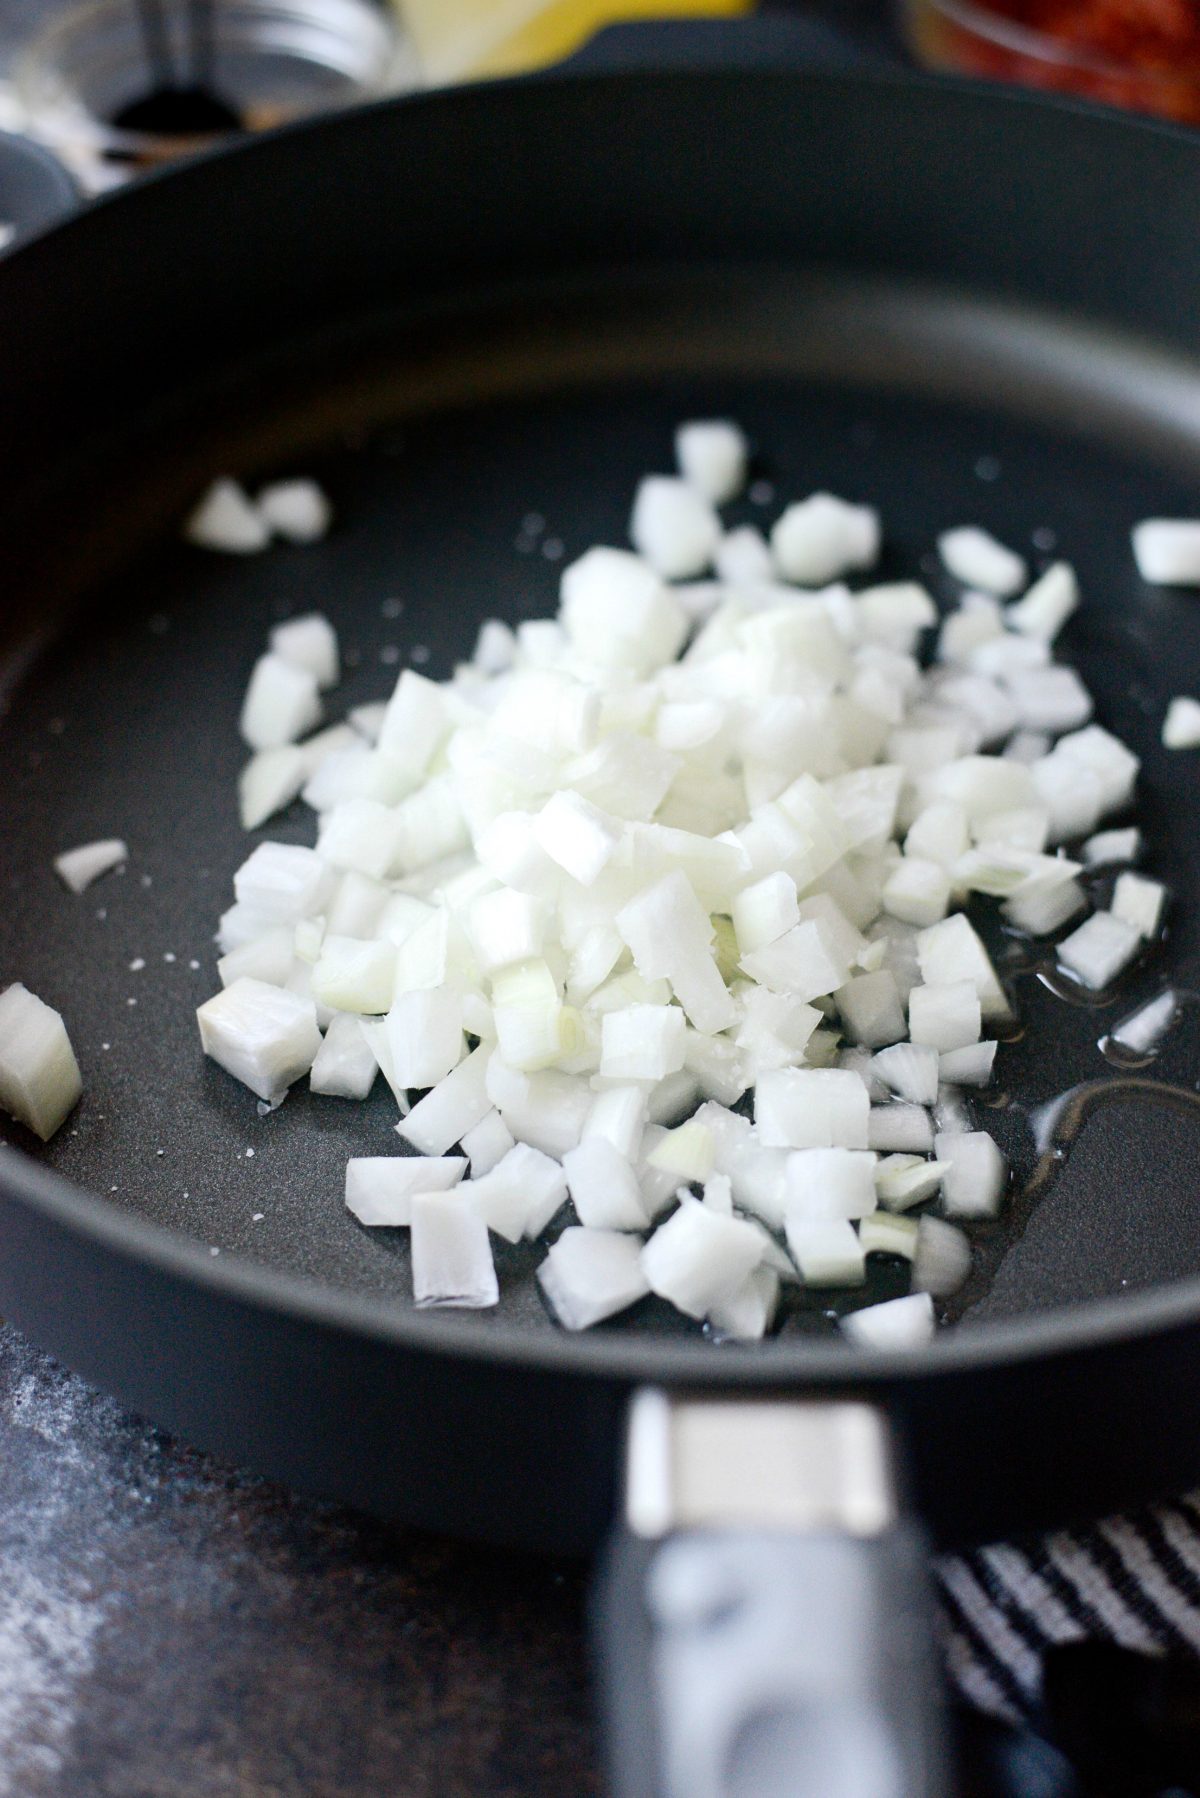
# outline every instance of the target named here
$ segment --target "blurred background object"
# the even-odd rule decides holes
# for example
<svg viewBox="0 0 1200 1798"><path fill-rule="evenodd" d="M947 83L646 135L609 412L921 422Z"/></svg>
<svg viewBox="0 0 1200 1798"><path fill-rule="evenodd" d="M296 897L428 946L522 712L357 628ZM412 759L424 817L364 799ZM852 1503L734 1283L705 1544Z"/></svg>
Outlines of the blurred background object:
<svg viewBox="0 0 1200 1798"><path fill-rule="evenodd" d="M117 184L142 168L200 149L229 136L407 89L536 71L576 54L606 27L623 26L616 63L712 60L713 54L817 64L915 60L929 68L1043 88L1190 122L1200 122L1200 4L1195 0L569 0L0 0L0 129L26 132L57 152L87 192Z"/></svg>
<svg viewBox="0 0 1200 1798"><path fill-rule="evenodd" d="M1193 123L1200 122L1200 9L1193 0L991 0L987 5L968 0L900 0L908 42L919 61L931 67L1050 90Z"/></svg>
<svg viewBox="0 0 1200 1798"><path fill-rule="evenodd" d="M408 41L394 19L371 0L90 0L58 12L17 52L11 68L15 101L24 127L76 170L89 188L100 187L238 132L257 130L416 85L417 73Z"/></svg>
<svg viewBox="0 0 1200 1798"><path fill-rule="evenodd" d="M426 81L435 84L519 72L547 66L571 54L602 26L630 20L732 15L750 12L755 0L400 0L400 9L415 46Z"/></svg>

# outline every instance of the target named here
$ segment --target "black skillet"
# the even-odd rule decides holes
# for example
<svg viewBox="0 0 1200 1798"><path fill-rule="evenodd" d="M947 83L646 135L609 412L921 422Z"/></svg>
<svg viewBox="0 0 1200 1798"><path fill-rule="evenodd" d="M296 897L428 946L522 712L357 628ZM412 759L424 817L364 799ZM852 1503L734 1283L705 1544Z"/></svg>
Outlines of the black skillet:
<svg viewBox="0 0 1200 1798"><path fill-rule="evenodd" d="M0 467L4 468L0 979L20 978L67 1015L86 1078L84 1103L45 1152L11 1126L0 1164L0 1308L75 1368L189 1438L296 1484L445 1530L580 1551L596 1545L616 1515L631 1397L639 1391L624 1535L608 1588L610 1621L649 1662L609 1683L628 1735L615 1773L624 1790L930 1792L942 1789L911 1526L893 1524L896 1457L908 1509L940 1540L970 1540L1176 1490L1200 1474L1200 1200L1194 1011L1138 1088L1106 1066L1096 1040L1168 968L1185 981L1196 954L1200 795L1194 760L1157 746L1164 701L1200 680L1200 602L1138 584L1127 545L1133 519L1196 510L1200 455L1200 140L1170 129L925 79L713 73L557 80L408 100L289 131L122 193L18 252L0 268ZM758 477L790 496L821 485L880 504L889 527L885 572L914 570L939 528L973 518L1040 554L1050 526L1079 570L1088 603L1065 637L1109 725L1145 757L1141 809L1154 867L1176 892L1169 943L1106 1010L1071 1007L1029 973L1015 983L1026 1035L1003 1050L994 1128L1024 1188L1037 1162L1031 1111L1083 1082L1109 1080L1098 1101L1066 1110L1055 1142L1074 1147L980 1245L960 1324L914 1358L854 1356L810 1301L761 1347L718 1349L648 1305L581 1340L557 1332L536 1297L533 1252L501 1254L502 1302L492 1315L413 1314L404 1237L361 1231L340 1203L346 1155L394 1149L388 1099L353 1108L297 1091L271 1116L199 1053L192 1008L215 987L212 929L247 843L235 821L236 707L271 620L319 604L352 654L339 704L385 694L401 659L446 675L484 615L534 616L553 608L561 562L594 541L622 541L633 481L668 462L673 422L696 412L739 416L759 447ZM339 520L327 543L243 563L180 547L178 521L209 476L294 469L325 481ZM55 882L52 854L109 833L130 840L131 864L77 900ZM827 1600L813 1660L796 1619ZM297 809L270 834L309 841L312 821Z"/></svg>

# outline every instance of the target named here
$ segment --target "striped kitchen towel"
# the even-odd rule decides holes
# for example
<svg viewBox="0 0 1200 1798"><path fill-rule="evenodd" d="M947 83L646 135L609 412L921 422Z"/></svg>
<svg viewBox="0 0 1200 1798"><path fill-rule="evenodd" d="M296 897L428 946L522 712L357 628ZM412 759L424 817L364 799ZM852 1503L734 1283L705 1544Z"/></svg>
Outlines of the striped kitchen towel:
<svg viewBox="0 0 1200 1798"><path fill-rule="evenodd" d="M1085 1638L1104 1639L1141 1652L1172 1651L1200 1657L1200 1496L1197 1492L1169 1506L1109 1519L1085 1530L1056 1532L1018 1545L998 1545L941 1560L936 1568L946 1659L951 1679L966 1702L1011 1723L1035 1718L1040 1696L1042 1652L1049 1647Z"/></svg>

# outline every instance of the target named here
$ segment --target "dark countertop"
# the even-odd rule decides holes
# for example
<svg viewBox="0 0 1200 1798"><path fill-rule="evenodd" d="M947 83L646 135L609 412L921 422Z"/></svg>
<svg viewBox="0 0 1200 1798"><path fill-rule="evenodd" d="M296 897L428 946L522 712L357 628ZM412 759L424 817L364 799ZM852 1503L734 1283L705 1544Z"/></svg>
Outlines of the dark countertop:
<svg viewBox="0 0 1200 1798"><path fill-rule="evenodd" d="M344 1510L312 1503L178 1445L99 1395L6 1328L0 1330L0 1796L11 1798L367 1798L471 1794L537 1798L598 1792L582 1637L584 1571L399 1530Z"/></svg>

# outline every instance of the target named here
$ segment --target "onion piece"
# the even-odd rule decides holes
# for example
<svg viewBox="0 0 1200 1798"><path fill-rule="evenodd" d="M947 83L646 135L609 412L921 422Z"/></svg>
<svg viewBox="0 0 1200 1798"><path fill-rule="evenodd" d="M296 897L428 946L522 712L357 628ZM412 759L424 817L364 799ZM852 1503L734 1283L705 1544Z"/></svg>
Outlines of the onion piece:
<svg viewBox="0 0 1200 1798"><path fill-rule="evenodd" d="M97 878L129 860L129 849L122 839L105 839L82 845L63 852L54 858L54 869L72 892L82 894Z"/></svg>
<svg viewBox="0 0 1200 1798"><path fill-rule="evenodd" d="M1152 941L1159 935L1167 896L1165 887L1160 883L1131 871L1121 873L1115 883L1111 909L1114 916L1132 927L1146 941Z"/></svg>
<svg viewBox="0 0 1200 1798"><path fill-rule="evenodd" d="M500 1296L486 1223L468 1201L452 1192L427 1192L412 1195L412 1269L414 1300L418 1308L441 1306L479 1309L496 1305Z"/></svg>
<svg viewBox="0 0 1200 1798"><path fill-rule="evenodd" d="M1137 1054L1145 1054L1154 1049L1179 1016L1178 996L1172 987L1167 989L1123 1019L1112 1031L1113 1040Z"/></svg>
<svg viewBox="0 0 1200 1798"><path fill-rule="evenodd" d="M894 1212L904 1212L932 1197L940 1188L948 1163L936 1160L929 1161L913 1154L895 1154L883 1157L878 1162L875 1175L876 1194L880 1208Z"/></svg>
<svg viewBox="0 0 1200 1798"><path fill-rule="evenodd" d="M899 1256L910 1261L914 1259L918 1240L918 1222L885 1210L877 1210L863 1217L858 1228L859 1238L864 1254L881 1253Z"/></svg>
<svg viewBox="0 0 1200 1798"><path fill-rule="evenodd" d="M939 1056L937 1050L929 1046L910 1043L898 1043L877 1052L871 1059L869 1066L872 1072L880 1077L897 1097L916 1105L929 1106L936 1101L939 1076Z"/></svg>
<svg viewBox="0 0 1200 1798"><path fill-rule="evenodd" d="M878 515L871 507L854 505L820 491L801 502L788 506L775 524L770 538L774 561L785 579L807 586L819 587L848 571L872 567L879 555L881 533Z"/></svg>
<svg viewBox="0 0 1200 1798"><path fill-rule="evenodd" d="M774 1268L764 1265L753 1269L735 1292L712 1307L707 1318L715 1338L745 1341L759 1340L772 1328L777 1314L780 1292L780 1275Z"/></svg>
<svg viewBox="0 0 1200 1798"><path fill-rule="evenodd" d="M273 628L269 637L270 652L288 662L311 673L319 689L326 689L337 684L340 676L340 662L337 634L327 618L322 613L315 612L291 618Z"/></svg>
<svg viewBox="0 0 1200 1798"><path fill-rule="evenodd" d="M361 1223L369 1227L408 1227L411 1223L413 1194L447 1190L458 1185L467 1166L463 1157L432 1158L400 1154L382 1157L354 1157L347 1162L345 1178L345 1206Z"/></svg>
<svg viewBox="0 0 1200 1798"><path fill-rule="evenodd" d="M868 1215L876 1206L874 1178L876 1159L874 1153L836 1148L817 1148L791 1152L787 1158L784 1187L784 1213L786 1219L855 1219Z"/></svg>
<svg viewBox="0 0 1200 1798"><path fill-rule="evenodd" d="M0 993L0 1106L46 1142L58 1130L82 1095L83 1085L79 1067L62 1016L23 985L15 982Z"/></svg>
<svg viewBox="0 0 1200 1798"><path fill-rule="evenodd" d="M310 670L295 665L272 652L260 657L253 670L243 702L240 718L240 728L243 739L253 749L259 751L295 742L318 723L321 713L317 680Z"/></svg>
<svg viewBox="0 0 1200 1798"><path fill-rule="evenodd" d="M914 1290L928 1293L935 1298L949 1297L965 1283L972 1265L971 1242L960 1228L941 1219L926 1215L918 1221L912 1278Z"/></svg>
<svg viewBox="0 0 1200 1798"><path fill-rule="evenodd" d="M1170 702L1166 713L1162 730L1162 742L1165 747L1172 750L1184 750L1200 747L1200 701L1190 696L1175 696Z"/></svg>
<svg viewBox="0 0 1200 1798"><path fill-rule="evenodd" d="M1052 643L1062 627L1079 606L1078 583L1073 569L1068 563L1060 561L1051 565L1030 587L1022 599L1008 607L1005 614L1005 622L1009 627Z"/></svg>
<svg viewBox="0 0 1200 1798"><path fill-rule="evenodd" d="M933 1129L929 1114L923 1106L900 1102L871 1107L868 1126L868 1143L871 1150L879 1152L927 1153L933 1148Z"/></svg>
<svg viewBox="0 0 1200 1798"><path fill-rule="evenodd" d="M852 1040L866 1047L876 1049L896 1042L906 1034L905 1014L896 979L890 970L882 969L876 972L860 974L846 981L836 994L838 1008Z"/></svg>
<svg viewBox="0 0 1200 1798"><path fill-rule="evenodd" d="M680 475L712 506L724 505L739 494L745 482L748 448L745 435L739 426L729 420L699 420L682 423L675 432L675 449Z"/></svg>
<svg viewBox="0 0 1200 1798"><path fill-rule="evenodd" d="M990 1081L997 1048L996 1040L992 1039L975 1043L941 1054L939 1058L939 1079L949 1085L985 1086Z"/></svg>
<svg viewBox="0 0 1200 1798"><path fill-rule="evenodd" d="M244 830L257 829L271 817L288 806L302 790L308 777L308 759L303 747L293 744L283 744L276 747L261 750L250 759L239 776L238 787L240 819Z"/></svg>
<svg viewBox="0 0 1200 1798"><path fill-rule="evenodd" d="M1008 1183L1008 1170L1004 1157L991 1136L982 1131L964 1132L939 1131L935 1138L935 1154L938 1161L948 1164L942 1180L944 1210L949 1217L977 1218L990 1217L998 1213Z"/></svg>
<svg viewBox="0 0 1200 1798"><path fill-rule="evenodd" d="M1092 990L1100 990L1108 986L1132 961L1141 947L1142 939L1137 929L1107 911L1097 911L1057 946L1057 953L1060 963L1085 986Z"/></svg>
<svg viewBox="0 0 1200 1798"><path fill-rule="evenodd" d="M721 536L720 523L709 501L688 481L666 476L646 476L638 486L628 532L636 549L659 575L672 580L683 580L699 575L711 566Z"/></svg>
<svg viewBox="0 0 1200 1798"><path fill-rule="evenodd" d="M857 1286L865 1283L865 1254L858 1236L850 1222L843 1219L812 1219L794 1215L787 1220L787 1241L804 1283L811 1288Z"/></svg>
<svg viewBox="0 0 1200 1798"><path fill-rule="evenodd" d="M312 1000L262 981L242 977L196 1009L203 1051L264 1101L272 1101L309 1070L322 1044Z"/></svg>
<svg viewBox="0 0 1200 1798"><path fill-rule="evenodd" d="M229 477L222 477L213 482L185 523L184 534L188 541L200 547L232 554L252 554L266 549L270 540L270 531L258 510L238 482Z"/></svg>
<svg viewBox="0 0 1200 1798"><path fill-rule="evenodd" d="M694 1318L703 1319L714 1307L733 1295L747 1275L761 1262L761 1241L755 1228L739 1219L723 1217L694 1199L685 1198L672 1216L658 1228L642 1250L641 1264L651 1290Z"/></svg>
<svg viewBox="0 0 1200 1798"><path fill-rule="evenodd" d="M938 551L947 570L966 586L979 589L1001 598L1007 598L1024 586L1027 578L1027 566L1022 558L1002 545L986 531L974 526L963 526L942 533L937 542Z"/></svg>
<svg viewBox="0 0 1200 1798"><path fill-rule="evenodd" d="M635 1304L650 1291L641 1262L641 1244L635 1237L608 1230L570 1226L561 1233L538 1270L538 1282L559 1324L572 1331L587 1329Z"/></svg>
<svg viewBox="0 0 1200 1798"><path fill-rule="evenodd" d="M1156 585L1187 586L1200 585L1200 521L1176 519L1151 518L1134 525L1131 535L1133 553L1141 579Z"/></svg>
<svg viewBox="0 0 1200 1798"><path fill-rule="evenodd" d="M305 545L318 541L326 535L332 520L332 506L316 481L306 478L294 478L270 483L259 490L256 500L257 512L273 533L294 544Z"/></svg>
<svg viewBox="0 0 1200 1798"><path fill-rule="evenodd" d="M330 1023L310 1070L310 1087L313 1092L363 1101L369 1095L379 1070L373 1050L364 1035L359 1020L348 1013L339 1013Z"/></svg>
<svg viewBox="0 0 1200 1798"><path fill-rule="evenodd" d="M564 1156L562 1164L568 1190L581 1224L591 1229L640 1232L648 1228L650 1220L634 1167L604 1136L595 1135L582 1141ZM653 1162L653 1151L647 1160Z"/></svg>
<svg viewBox="0 0 1200 1798"><path fill-rule="evenodd" d="M682 1069L685 1052L685 1021L683 1012L676 1006L633 1004L620 1011L605 1013L602 1022L601 1074L617 1081L657 1080Z"/></svg>
<svg viewBox="0 0 1200 1798"><path fill-rule="evenodd" d="M514 1146L514 1140L499 1112L493 1109L475 1126L463 1134L461 1145L470 1162L470 1173L472 1180L477 1180L492 1170Z"/></svg>
<svg viewBox="0 0 1200 1798"><path fill-rule="evenodd" d="M658 1143L648 1157L649 1165L669 1171L685 1182L703 1183L712 1172L715 1154L715 1146L712 1133L704 1123L692 1118L671 1130Z"/></svg>
<svg viewBox="0 0 1200 1798"><path fill-rule="evenodd" d="M422 1155L441 1156L486 1116L493 1106L487 1088L488 1065L493 1053L491 1046L481 1044L424 1096L396 1126L396 1130Z"/></svg>
<svg viewBox="0 0 1200 1798"><path fill-rule="evenodd" d="M857 1074L841 1070L784 1069L762 1075L755 1090L755 1123L762 1146L796 1149L821 1148L866 1149L870 1100L865 1083Z"/></svg>
<svg viewBox="0 0 1200 1798"><path fill-rule="evenodd" d="M936 1326L932 1300L927 1293L919 1292L875 1305L863 1307L839 1318L841 1331L857 1346L886 1352L920 1349L931 1341Z"/></svg>
<svg viewBox="0 0 1200 1798"><path fill-rule="evenodd" d="M1138 860L1142 851L1142 836L1137 827L1131 826L1126 828L1103 831L1092 836L1083 845L1083 860L1088 867L1101 866L1117 863L1132 863Z"/></svg>
<svg viewBox="0 0 1200 1798"><path fill-rule="evenodd" d="M980 1000L974 984L968 979L913 987L909 1000L910 1037L915 1044L932 1048L941 1054L967 1046L979 1040L982 1024Z"/></svg>
<svg viewBox="0 0 1200 1798"><path fill-rule="evenodd" d="M485 1175L463 1186L463 1194L492 1231L512 1244L524 1237L533 1238L542 1233L568 1196L568 1181L563 1167L556 1160L525 1143L518 1143Z"/></svg>

